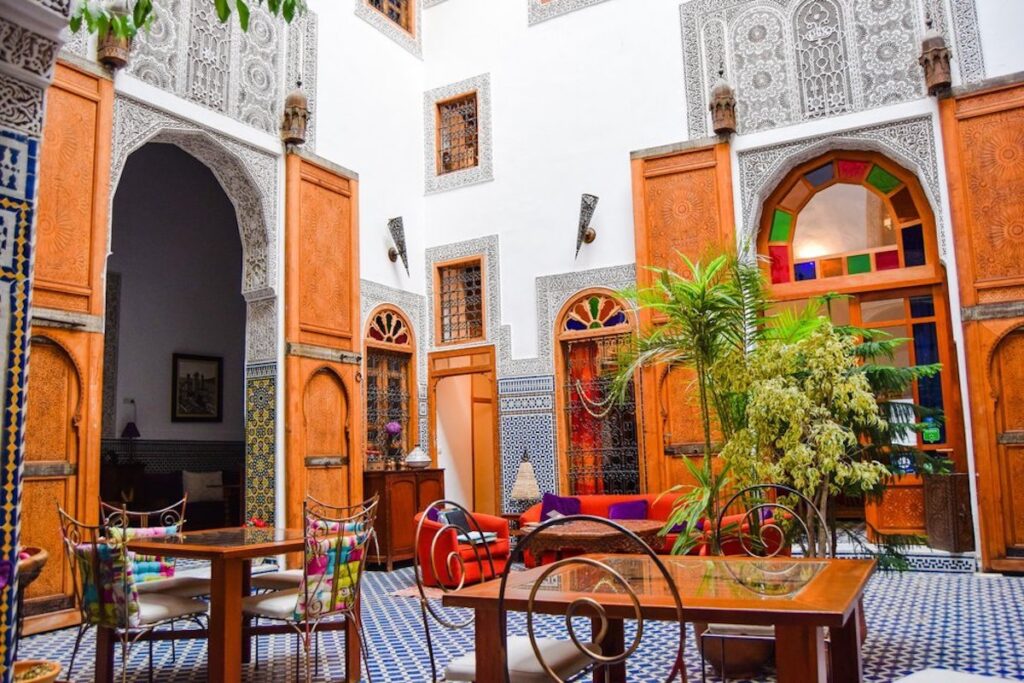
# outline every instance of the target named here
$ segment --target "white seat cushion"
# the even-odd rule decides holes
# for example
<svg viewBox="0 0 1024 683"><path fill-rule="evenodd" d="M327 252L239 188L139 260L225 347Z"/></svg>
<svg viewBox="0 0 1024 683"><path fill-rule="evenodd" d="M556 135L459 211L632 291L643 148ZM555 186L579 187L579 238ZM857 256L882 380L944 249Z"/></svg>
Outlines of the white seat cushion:
<svg viewBox="0 0 1024 683"><path fill-rule="evenodd" d="M775 628L771 625L758 625L724 624L713 623L708 625L707 629L702 635L708 637L741 638L774 639L775 635Z"/></svg>
<svg viewBox="0 0 1024 683"><path fill-rule="evenodd" d="M242 608L244 613L251 616L263 617L280 620L293 620L298 598L298 589L294 588L290 590L279 591L247 597L242 599Z"/></svg>
<svg viewBox="0 0 1024 683"><path fill-rule="evenodd" d="M301 568L258 574L254 574L251 578L251 585L254 589L279 591L292 589L300 587L303 576L303 571Z"/></svg>
<svg viewBox="0 0 1024 683"><path fill-rule="evenodd" d="M528 636L512 636L507 641L509 670L511 683L546 683L550 680L534 652ZM537 642L545 661L559 677L563 680L580 673L593 662L569 640L546 638L538 638ZM451 681L476 681L475 653L471 652L452 661L445 669L445 679ZM597 645L589 643L584 646L596 653L600 651Z"/></svg>
<svg viewBox="0 0 1024 683"><path fill-rule="evenodd" d="M206 614L208 604L200 600L191 599L162 593L144 593L139 595L139 616L141 625L149 625L170 619L193 615Z"/></svg>
<svg viewBox="0 0 1024 683"><path fill-rule="evenodd" d="M896 683L1011 683L1010 679L991 677L938 669L928 669L900 679Z"/></svg>
<svg viewBox="0 0 1024 683"><path fill-rule="evenodd" d="M145 594L158 593L188 598L193 598L210 594L210 580L204 577L180 575L162 579L137 583L138 594Z"/></svg>

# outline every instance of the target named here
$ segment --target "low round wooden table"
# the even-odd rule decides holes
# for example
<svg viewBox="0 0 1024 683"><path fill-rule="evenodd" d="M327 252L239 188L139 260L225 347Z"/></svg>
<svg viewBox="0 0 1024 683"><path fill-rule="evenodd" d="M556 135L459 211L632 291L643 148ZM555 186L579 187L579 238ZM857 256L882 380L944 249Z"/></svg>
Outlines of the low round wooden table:
<svg viewBox="0 0 1024 683"><path fill-rule="evenodd" d="M526 549L539 556L545 552L557 552L569 550L588 552L619 553L637 553L639 549L633 540L609 526L594 521L575 521L545 529L533 537ZM657 540L657 533L664 525L664 521L652 520L615 520L616 523L632 532L649 545L654 545ZM523 538L529 534L530 528L522 529Z"/></svg>

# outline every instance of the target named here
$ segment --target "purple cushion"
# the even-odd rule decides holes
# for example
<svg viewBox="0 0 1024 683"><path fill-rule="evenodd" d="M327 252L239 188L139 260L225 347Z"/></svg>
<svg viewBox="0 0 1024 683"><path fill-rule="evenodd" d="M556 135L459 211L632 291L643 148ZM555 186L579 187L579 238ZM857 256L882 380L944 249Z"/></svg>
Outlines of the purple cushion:
<svg viewBox="0 0 1024 683"><path fill-rule="evenodd" d="M642 499L641 500L629 501L612 504L608 509L608 519L613 520L646 520L648 511L648 502Z"/></svg>
<svg viewBox="0 0 1024 683"><path fill-rule="evenodd" d="M540 519L543 522L549 519L548 514L552 511L556 511L562 515L566 516L580 514L581 506L579 499L572 497L562 497L548 493L543 495Z"/></svg>
<svg viewBox="0 0 1024 683"><path fill-rule="evenodd" d="M439 511L436 507L432 507L427 510L426 514L426 518L430 521L435 522L439 522Z"/></svg>

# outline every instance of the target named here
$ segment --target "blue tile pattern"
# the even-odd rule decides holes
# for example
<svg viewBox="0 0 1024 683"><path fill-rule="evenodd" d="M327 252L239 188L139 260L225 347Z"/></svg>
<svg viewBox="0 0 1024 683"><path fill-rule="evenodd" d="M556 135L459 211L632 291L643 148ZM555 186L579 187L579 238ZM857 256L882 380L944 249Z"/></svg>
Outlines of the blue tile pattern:
<svg viewBox="0 0 1024 683"><path fill-rule="evenodd" d="M864 647L865 682L884 683L929 667L957 670L1024 681L1024 578L995 576L906 572L877 574L871 581L865 600L869 634ZM431 679L417 600L391 594L414 583L409 568L390 573L370 572L364 583L364 619L369 642L372 681L421 683ZM165 643L154 647L157 683L205 683L205 644L201 641L186 641L178 645L176 658ZM648 621L640 651L630 661L630 683L644 683L666 679L664 652L671 651L672 625ZM289 636L262 638L260 670L248 669L245 680L266 683L294 680L295 640ZM21 645L22 657L58 657L66 666L75 632L70 629L25 639ZM319 680L342 681L344 634L323 634ZM441 664L473 647L468 631L450 632L432 629ZM75 681L92 681L93 637L88 635L76 668ZM146 681L146 647L141 645L133 650L129 681ZM685 643L689 681L700 681L699 661L690 632ZM537 634L566 637L561 618L541 618ZM514 614L509 623L509 633L525 634L524 619ZM769 683L775 680L771 675L755 681ZM709 674L708 681L720 680Z"/></svg>
<svg viewBox="0 0 1024 683"><path fill-rule="evenodd" d="M550 376L535 376L499 379L499 396L503 507L505 512L522 511L527 505L509 499L524 449L528 451L536 473L539 487L544 492L556 492L558 487L554 402L554 378Z"/></svg>

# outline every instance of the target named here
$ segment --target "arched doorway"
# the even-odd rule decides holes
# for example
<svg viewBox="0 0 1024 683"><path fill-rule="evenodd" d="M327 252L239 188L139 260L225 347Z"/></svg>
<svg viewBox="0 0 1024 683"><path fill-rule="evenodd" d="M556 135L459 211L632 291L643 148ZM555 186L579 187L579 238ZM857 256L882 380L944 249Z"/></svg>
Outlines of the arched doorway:
<svg viewBox="0 0 1024 683"><path fill-rule="evenodd" d="M243 250L235 206L210 168L199 159L176 145L148 142L128 157L112 203L110 254L107 261L107 309L104 374L105 419L99 495L106 501L159 509L188 493L187 523L192 529L242 523L241 490L245 458L245 367L247 306L242 294Z"/></svg>
<svg viewBox="0 0 1024 683"><path fill-rule="evenodd" d="M997 504L1002 507L1004 525L1006 556L1018 558L1024 557L1024 480L1024 420L1024 327L1018 327L1004 337L993 352L990 373L990 379L995 401L995 428L996 462L1003 494Z"/></svg>
<svg viewBox="0 0 1024 683"><path fill-rule="evenodd" d="M611 391L612 381L618 369L618 356L635 329L631 313L609 290L595 289L575 295L563 308L556 320L556 379L562 389L557 393L561 427L558 431L561 490L573 495L601 493L618 494L639 493L643 486L636 412L636 384L630 387L625 402L614 401Z"/></svg>
<svg viewBox="0 0 1024 683"><path fill-rule="evenodd" d="M809 300L831 292L847 295L830 303L829 312L834 322L878 329L907 340L892 361L897 367L941 362L943 369L933 377L919 380L903 399L944 413L946 421L924 424L914 443L924 451L948 451L958 471L966 471L965 442L952 332L949 320L946 276L937 249L934 214L915 175L879 153L836 150L794 168L769 197L764 206L757 245L759 254L767 258L772 297L779 307L804 307ZM912 462L898 464L909 476L894 481L889 504L874 522L880 531L918 533L923 529L923 500Z"/></svg>
<svg viewBox="0 0 1024 683"><path fill-rule="evenodd" d="M365 444L368 464L379 464L386 458L392 440L385 429L386 424L396 421L401 427L401 432L394 445L403 457L418 443L418 424L415 368L416 364L416 343L413 331L406 314L395 306L385 305L377 308L370 315L365 334Z"/></svg>

